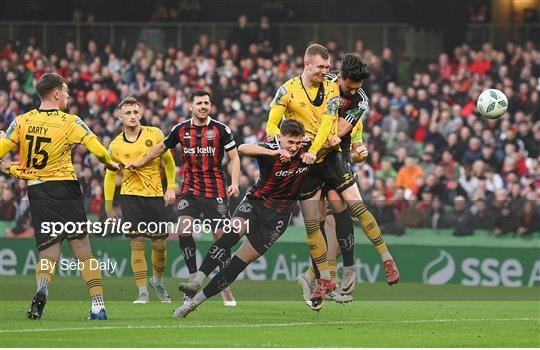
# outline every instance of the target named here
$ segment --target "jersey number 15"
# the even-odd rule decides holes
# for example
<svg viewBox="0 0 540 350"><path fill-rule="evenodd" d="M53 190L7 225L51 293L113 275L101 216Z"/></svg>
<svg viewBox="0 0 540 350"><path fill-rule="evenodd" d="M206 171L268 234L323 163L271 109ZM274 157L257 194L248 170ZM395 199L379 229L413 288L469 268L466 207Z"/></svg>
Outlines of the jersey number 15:
<svg viewBox="0 0 540 350"><path fill-rule="evenodd" d="M48 153L41 149L42 143L51 143L51 138L30 135L26 135L26 140L29 140L27 159L26 166L27 168L31 166L36 169L43 169L47 165L48 157ZM38 162L38 158L32 157L32 150L34 147L34 142L35 144L34 155L42 155L41 162Z"/></svg>

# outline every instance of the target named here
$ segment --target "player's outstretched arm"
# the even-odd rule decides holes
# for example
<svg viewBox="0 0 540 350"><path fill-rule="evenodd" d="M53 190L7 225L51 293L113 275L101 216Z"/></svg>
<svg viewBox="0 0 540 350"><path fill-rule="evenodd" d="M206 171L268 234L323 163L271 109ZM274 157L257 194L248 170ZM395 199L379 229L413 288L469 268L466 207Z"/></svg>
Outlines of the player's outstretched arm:
<svg viewBox="0 0 540 350"><path fill-rule="evenodd" d="M243 144L238 147L238 149L239 153L246 156L256 157L261 156L267 156L276 157L280 154L279 150L274 150L263 147L256 144Z"/></svg>
<svg viewBox="0 0 540 350"><path fill-rule="evenodd" d="M175 163L170 150L166 150L161 156L162 161L163 160L166 178L167 180L167 189L164 196L165 205L170 205L174 204L176 198L175 194L176 184L176 168Z"/></svg>
<svg viewBox="0 0 540 350"><path fill-rule="evenodd" d="M229 158L231 162L231 185L228 187L227 192L228 197L236 197L239 195L239 191L238 184L239 186L240 168L240 159L238 151L235 147L227 152Z"/></svg>
<svg viewBox="0 0 540 350"><path fill-rule="evenodd" d="M116 184L116 178L117 172L110 170L106 170L104 178L104 187L105 209L108 217L116 217L116 214L114 210L113 203Z"/></svg>
<svg viewBox="0 0 540 350"><path fill-rule="evenodd" d="M120 169L119 165L113 161L109 153L106 148L102 145L96 137L90 137L82 144L87 148L89 152L93 154L100 162L104 164L107 169L115 171L121 170Z"/></svg>
<svg viewBox="0 0 540 350"><path fill-rule="evenodd" d="M280 108L272 107L270 110L269 116L268 120L266 124L266 132L268 136L274 138L280 131L279 125L281 122L283 115L283 110Z"/></svg>
<svg viewBox="0 0 540 350"><path fill-rule="evenodd" d="M4 138L0 138L0 159L1 159L8 153L16 147L16 145L8 139Z"/></svg>
<svg viewBox="0 0 540 350"><path fill-rule="evenodd" d="M159 142L161 143L155 145L146 155L144 158L134 163L126 165L126 168L130 170L134 170L140 168L153 159L159 156L164 153L167 148L164 143L165 142Z"/></svg>

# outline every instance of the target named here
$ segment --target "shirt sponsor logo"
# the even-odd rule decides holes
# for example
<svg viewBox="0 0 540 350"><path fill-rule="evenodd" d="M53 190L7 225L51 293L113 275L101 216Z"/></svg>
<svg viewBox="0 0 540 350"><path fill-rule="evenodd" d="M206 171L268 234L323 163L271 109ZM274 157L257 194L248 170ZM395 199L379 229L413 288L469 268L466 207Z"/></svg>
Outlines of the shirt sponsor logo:
<svg viewBox="0 0 540 350"><path fill-rule="evenodd" d="M281 170L275 173L275 176L278 177L284 177L292 175L297 175L306 172L308 169L308 167L301 167L295 170Z"/></svg>
<svg viewBox="0 0 540 350"><path fill-rule="evenodd" d="M212 157L215 153L215 147L208 146L206 147L184 147L183 150L185 154L190 155L212 155Z"/></svg>

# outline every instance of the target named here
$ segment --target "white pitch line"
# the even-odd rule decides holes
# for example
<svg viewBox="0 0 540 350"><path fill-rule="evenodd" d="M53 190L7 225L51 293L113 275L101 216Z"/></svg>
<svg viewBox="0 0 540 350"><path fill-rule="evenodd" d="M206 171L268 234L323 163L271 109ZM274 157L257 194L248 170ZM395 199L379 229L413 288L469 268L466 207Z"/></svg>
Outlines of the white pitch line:
<svg viewBox="0 0 540 350"><path fill-rule="evenodd" d="M498 322L521 321L540 321L540 318L477 318L475 319L446 319L412 320L398 320L394 321L380 320L346 321L307 322L280 323L260 324L234 324L212 325L184 325L180 324L176 325L148 325L134 326L130 325L124 326L84 327L48 328L18 329L4 329L0 330L0 334L13 333L50 332L81 331L104 330L131 329L167 329L171 328L178 329L208 329L231 328L262 328L300 326L342 325L369 324L407 324L430 323L446 323L469 322Z"/></svg>

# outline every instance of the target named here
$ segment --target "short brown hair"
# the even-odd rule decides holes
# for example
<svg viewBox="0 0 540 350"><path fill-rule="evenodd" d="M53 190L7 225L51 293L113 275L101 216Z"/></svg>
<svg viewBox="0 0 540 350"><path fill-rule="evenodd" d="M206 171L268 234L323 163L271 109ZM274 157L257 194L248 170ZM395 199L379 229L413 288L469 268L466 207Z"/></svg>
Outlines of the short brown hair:
<svg viewBox="0 0 540 350"><path fill-rule="evenodd" d="M127 105L135 105L140 106L140 105L136 98L131 96L124 98L118 105L118 109L122 108L122 106Z"/></svg>
<svg viewBox="0 0 540 350"><path fill-rule="evenodd" d="M189 97L190 102L193 102L195 98L195 97L204 96L208 96L211 101L211 95L208 91L204 90L196 90L192 92Z"/></svg>
<svg viewBox="0 0 540 350"><path fill-rule="evenodd" d="M301 122L291 119L287 119L282 122L280 126L280 134L284 136L304 136L305 134L305 130L304 126Z"/></svg>
<svg viewBox="0 0 540 350"><path fill-rule="evenodd" d="M305 53L305 57L311 57L319 55L324 59L328 59L329 57L329 52L327 48L319 44L312 44L306 49Z"/></svg>
<svg viewBox="0 0 540 350"><path fill-rule="evenodd" d="M36 91L40 98L41 99L47 98L52 91L58 88L61 88L64 83L66 83L63 77L56 73L45 73L39 80L36 85Z"/></svg>

